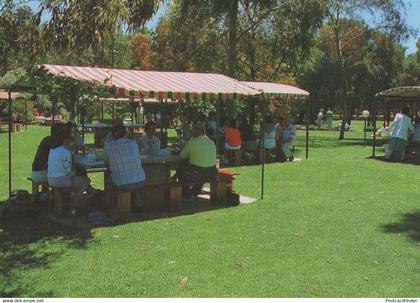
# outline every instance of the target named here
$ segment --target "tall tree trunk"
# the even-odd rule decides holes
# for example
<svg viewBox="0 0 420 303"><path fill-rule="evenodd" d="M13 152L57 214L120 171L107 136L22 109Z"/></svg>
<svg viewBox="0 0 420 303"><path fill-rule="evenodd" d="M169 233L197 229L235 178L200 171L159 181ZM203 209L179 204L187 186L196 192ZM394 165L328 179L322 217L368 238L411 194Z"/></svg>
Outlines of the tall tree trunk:
<svg viewBox="0 0 420 303"><path fill-rule="evenodd" d="M238 0L230 0L229 8L228 13L229 33L229 37L228 66L228 75L235 78L236 74L237 64L237 36L238 14Z"/></svg>

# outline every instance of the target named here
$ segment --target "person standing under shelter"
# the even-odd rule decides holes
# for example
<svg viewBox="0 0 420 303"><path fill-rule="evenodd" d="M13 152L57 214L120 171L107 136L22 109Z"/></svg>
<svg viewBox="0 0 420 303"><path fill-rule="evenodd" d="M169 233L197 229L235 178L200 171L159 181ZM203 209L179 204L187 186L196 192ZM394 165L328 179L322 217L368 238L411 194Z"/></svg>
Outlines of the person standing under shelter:
<svg viewBox="0 0 420 303"><path fill-rule="evenodd" d="M142 166L140 152L136 141L133 139L126 138L126 130L123 125L113 127L112 132L113 140L108 141L105 145L106 161L107 165L109 166L111 178L111 187L118 189L131 191L133 195L132 203L132 207L134 211L141 209L141 190L145 184L145 173Z"/></svg>
<svg viewBox="0 0 420 303"><path fill-rule="evenodd" d="M403 161L405 157L405 152L410 132L413 131L413 127L412 122L410 116L410 110L408 106L404 106L401 111L401 112L396 115L393 121L390 125L388 129L390 132L390 140L388 144L385 148L386 150L385 159L389 160L395 152L400 152L401 161Z"/></svg>
<svg viewBox="0 0 420 303"><path fill-rule="evenodd" d="M192 131L192 137L183 148L180 153L180 157L186 161L181 165L177 171L177 176L180 182L197 182L197 185L192 186L192 188L186 187L183 188L183 195L185 200L190 200L198 195L204 183L215 180L217 176L216 159L216 145L205 133L205 126L203 122L199 121L193 124Z"/></svg>

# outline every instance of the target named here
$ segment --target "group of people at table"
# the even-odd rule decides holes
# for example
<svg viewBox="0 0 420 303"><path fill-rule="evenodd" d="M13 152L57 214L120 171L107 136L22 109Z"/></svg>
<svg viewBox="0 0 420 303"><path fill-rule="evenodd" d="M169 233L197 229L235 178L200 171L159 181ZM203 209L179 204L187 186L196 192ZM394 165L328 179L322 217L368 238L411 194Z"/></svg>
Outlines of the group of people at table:
<svg viewBox="0 0 420 303"><path fill-rule="evenodd" d="M389 137L388 143L384 145L385 153L385 159L389 160L396 157L397 153L402 162L406 156L406 151L407 147L413 148L420 147L420 112L414 112L414 126L411 117L411 111L408 106L404 106L399 113L396 114L394 119L387 128L385 127L379 130L379 134L384 137Z"/></svg>
<svg viewBox="0 0 420 303"><path fill-rule="evenodd" d="M242 151L249 154L250 153L256 155L261 150L270 151L277 156L279 161L293 161L294 157L292 149L296 142L297 129L292 116L280 117L276 120L271 116L265 116L264 123L263 132L257 132L254 126L245 118L237 120L233 119L223 119L219 128L216 121L216 114L212 112L205 121L206 129L206 135L215 142L221 143L220 149L225 151L225 158L228 163L230 159L230 155L232 151ZM188 141L190 137L191 127L187 118L184 117L180 130L183 141Z"/></svg>
<svg viewBox="0 0 420 303"><path fill-rule="evenodd" d="M43 139L39 145L32 164L32 181L41 184L45 183L54 188L70 188L74 191L76 201L85 193L90 193L96 191L91 186L85 170L74 161L74 155L79 151L84 149L75 124L68 123L66 124L54 124L51 128L51 134ZM127 131L122 123L115 123L110 133L107 137L104 148L105 152L105 158L110 174L110 188L132 191L132 207L134 211L141 209L141 191L144 186L147 177L142 166L142 160L146 155L152 157L158 154L160 147L160 139L155 135L157 124L150 120L144 127L145 133L141 138L133 138L127 135ZM217 177L216 160L216 147L213 141L205 135L205 125L201 122L195 122L191 131L191 139L182 146L179 155L181 159L186 160L179 167L174 177L181 182L196 182L213 180ZM183 193L187 200L199 194L202 185L197 184L191 187L186 187Z"/></svg>
<svg viewBox="0 0 420 303"><path fill-rule="evenodd" d="M70 122L65 124L55 124L51 126L51 134L43 139L39 145L32 164L32 181L41 184L47 184L54 188L70 188L75 194L76 202L84 193L91 193L96 191L91 185L85 169L76 161L74 156L80 152L85 153L85 147L75 123ZM147 177L142 166L142 159L158 155L161 147L160 140L156 133L157 124L149 120L144 127L145 134L140 137L133 137L127 134L127 130L122 120L115 120L111 131L106 137L104 147L106 165L110 173L109 188L131 191L133 212L142 208L141 193ZM198 195L204 183L216 179L217 175L216 161L217 153L214 137L220 129L210 120L206 122L196 121L191 126L184 123L183 139L180 144L175 146L179 153L179 157L184 161L179 165L173 180L183 183L190 183L193 185L183 187L183 196L185 200L190 200ZM289 147L295 142L296 134L296 128L288 117L281 120L282 124L276 124L273 120L267 119L264 129L265 135L262 143L266 149L281 149L290 161L294 159ZM222 129L225 139L224 150L240 150L243 146L244 150L254 150L259 147L254 130L244 119L239 128L235 120L228 120ZM279 141L280 137L287 140Z"/></svg>

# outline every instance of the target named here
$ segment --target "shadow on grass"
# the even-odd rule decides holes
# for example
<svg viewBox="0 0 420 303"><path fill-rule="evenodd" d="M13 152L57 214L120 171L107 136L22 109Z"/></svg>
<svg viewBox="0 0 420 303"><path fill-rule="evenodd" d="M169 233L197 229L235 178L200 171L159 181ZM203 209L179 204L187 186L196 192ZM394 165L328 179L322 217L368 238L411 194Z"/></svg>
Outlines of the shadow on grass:
<svg viewBox="0 0 420 303"><path fill-rule="evenodd" d="M402 233L407 235L411 240L416 242L420 242L420 210L415 211L417 212L412 213L408 213L404 214L399 222L387 224L382 226L384 232L389 233Z"/></svg>
<svg viewBox="0 0 420 303"><path fill-rule="evenodd" d="M19 275L19 272L37 268L45 268L63 255L68 248L85 249L87 244L92 238L91 233L81 232L77 232L49 223L41 215L33 215L35 216L16 219L1 219L0 224L0 297L18 297L24 295L28 295L27 291L28 285L24 285ZM55 294L51 291L39 293L34 293L30 296L43 297L51 297ZM56 244L58 242L65 245L59 245L60 249L49 250L52 244Z"/></svg>
<svg viewBox="0 0 420 303"><path fill-rule="evenodd" d="M374 157L370 156L366 159L371 159L379 161L391 163L395 163L409 165L420 165L420 160L419 158L415 158L407 159L403 161L393 160L388 160L383 156L376 156Z"/></svg>

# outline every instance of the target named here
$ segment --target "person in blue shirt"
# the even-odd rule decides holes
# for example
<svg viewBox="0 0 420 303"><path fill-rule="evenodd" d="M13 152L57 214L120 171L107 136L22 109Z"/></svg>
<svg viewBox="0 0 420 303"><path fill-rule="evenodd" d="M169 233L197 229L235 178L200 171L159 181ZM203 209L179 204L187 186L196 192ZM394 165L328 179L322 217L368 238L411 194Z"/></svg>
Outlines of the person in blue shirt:
<svg viewBox="0 0 420 303"><path fill-rule="evenodd" d="M146 177L141 162L141 155L136 140L127 138L125 127L120 125L113 128L111 133L112 133L113 140L108 141L105 145L106 161L110 170L111 180L111 186L116 189L127 190L133 194L132 204L133 211L140 210L141 206L141 190L144 186Z"/></svg>

